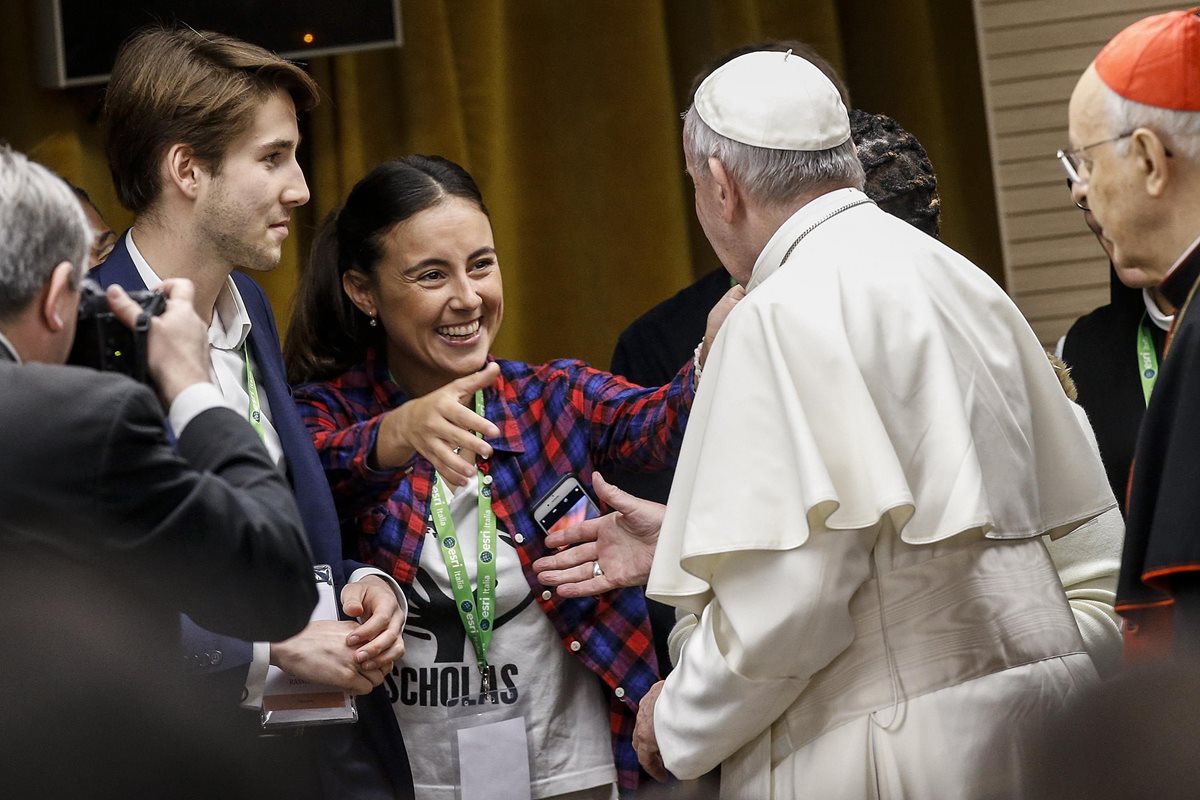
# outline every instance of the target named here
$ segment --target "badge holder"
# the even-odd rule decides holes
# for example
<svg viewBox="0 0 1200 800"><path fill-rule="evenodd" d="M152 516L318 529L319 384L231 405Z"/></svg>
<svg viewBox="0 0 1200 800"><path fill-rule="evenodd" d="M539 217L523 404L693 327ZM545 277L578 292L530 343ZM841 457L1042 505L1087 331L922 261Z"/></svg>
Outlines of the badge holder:
<svg viewBox="0 0 1200 800"><path fill-rule="evenodd" d="M357 709L353 696L338 687L309 682L289 674L273 665L269 667L263 694L261 725L267 731L299 726L352 723L358 720ZM318 591L318 601L310 620L338 620L338 615L331 567L327 565L315 565L313 569Z"/></svg>
<svg viewBox="0 0 1200 800"><path fill-rule="evenodd" d="M514 702L506 703L504 697L515 690L512 686L496 687L494 669L489 668L489 687L461 696L447 708L447 723L452 752L458 775L457 800L531 800L531 769L524 694L518 694Z"/></svg>

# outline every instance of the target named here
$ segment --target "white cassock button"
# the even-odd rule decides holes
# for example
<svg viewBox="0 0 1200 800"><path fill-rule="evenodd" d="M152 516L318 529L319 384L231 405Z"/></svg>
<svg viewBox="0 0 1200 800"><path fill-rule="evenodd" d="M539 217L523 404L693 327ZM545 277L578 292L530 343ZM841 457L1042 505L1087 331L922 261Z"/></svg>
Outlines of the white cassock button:
<svg viewBox="0 0 1200 800"><path fill-rule="evenodd" d="M544 590L541 595L542 599L547 601L551 599L552 595L552 592L548 590Z"/></svg>
<svg viewBox="0 0 1200 800"><path fill-rule="evenodd" d="M619 699L622 699L625 695L625 690L621 687L617 687L614 692L615 696Z"/></svg>
<svg viewBox="0 0 1200 800"><path fill-rule="evenodd" d="M515 543L519 544L523 544L526 538L522 534L518 533L514 535L514 539Z"/></svg>
<svg viewBox="0 0 1200 800"><path fill-rule="evenodd" d="M581 648L581 644L578 640L574 640L570 642L569 648L573 652L578 652Z"/></svg>

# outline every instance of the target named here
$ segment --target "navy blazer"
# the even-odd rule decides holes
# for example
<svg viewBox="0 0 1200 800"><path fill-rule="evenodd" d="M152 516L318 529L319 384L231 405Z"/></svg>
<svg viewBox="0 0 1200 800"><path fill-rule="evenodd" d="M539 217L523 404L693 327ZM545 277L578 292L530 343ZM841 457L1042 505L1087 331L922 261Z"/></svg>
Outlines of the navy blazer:
<svg viewBox="0 0 1200 800"><path fill-rule="evenodd" d="M309 434L295 406L285 372L279 338L271 307L261 287L246 275L235 271L232 275L253 325L248 338L249 350L258 371L258 387L266 392L272 424L280 439L290 481L315 562L332 565L336 590L340 591L351 571L365 565L343 558L340 527L331 491ZM354 727L363 732L387 773L396 797L412 797L411 773L401 734L383 686L358 699L360 722ZM235 669L239 679L221 682L240 693L252 656L252 644L207 631L184 616L182 620L184 657L191 671L203 674ZM126 230L106 260L88 275L104 287L115 284L132 291L147 288L129 254ZM338 750L337 777L322 769L322 780L330 797L343 796L339 791L354 792L345 796L370 797L362 779L371 769L345 763L353 750L352 742L329 743L325 755ZM321 731L322 738L335 736L347 726L330 726ZM238 704L241 695L228 699Z"/></svg>

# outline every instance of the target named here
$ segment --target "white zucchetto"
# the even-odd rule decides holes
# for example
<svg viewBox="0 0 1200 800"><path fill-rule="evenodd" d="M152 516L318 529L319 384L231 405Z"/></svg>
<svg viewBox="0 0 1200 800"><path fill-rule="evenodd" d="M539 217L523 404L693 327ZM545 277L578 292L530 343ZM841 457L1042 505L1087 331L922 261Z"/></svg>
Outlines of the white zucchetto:
<svg viewBox="0 0 1200 800"><path fill-rule="evenodd" d="M789 52L761 51L746 54L724 64L707 77L696 91L694 105L699 116L712 130L730 139L753 146L782 150L813 151L830 149L846 142L851 137L848 113L835 87L821 71L808 61Z"/></svg>

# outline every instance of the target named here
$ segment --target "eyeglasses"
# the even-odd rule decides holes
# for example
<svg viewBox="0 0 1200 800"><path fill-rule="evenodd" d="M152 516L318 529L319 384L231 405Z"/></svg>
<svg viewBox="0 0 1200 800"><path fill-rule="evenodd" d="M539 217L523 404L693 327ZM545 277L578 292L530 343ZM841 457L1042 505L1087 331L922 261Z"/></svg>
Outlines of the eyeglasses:
<svg viewBox="0 0 1200 800"><path fill-rule="evenodd" d="M1090 149L1106 144L1115 142L1132 136L1134 130L1111 138L1092 143L1076 149L1065 150L1059 149L1056 155L1067 176L1069 183L1087 183L1081 176L1081 171L1090 171L1091 160L1083 157L1082 153Z"/></svg>
<svg viewBox="0 0 1200 800"><path fill-rule="evenodd" d="M1085 151L1106 144L1113 143L1132 136L1137 130L1133 130L1111 138L1096 142L1071 150L1058 150L1056 155L1067 176L1069 184L1079 183L1086 184L1086 180L1080 176L1082 172L1090 172L1092 160L1081 156ZM1164 146L1164 154L1169 158L1173 157L1172 151Z"/></svg>
<svg viewBox="0 0 1200 800"><path fill-rule="evenodd" d="M1082 211L1090 211L1089 207L1086 205L1086 201L1076 201L1074 203L1075 207ZM1067 183L1068 192L1071 193L1075 182L1068 178Z"/></svg>

